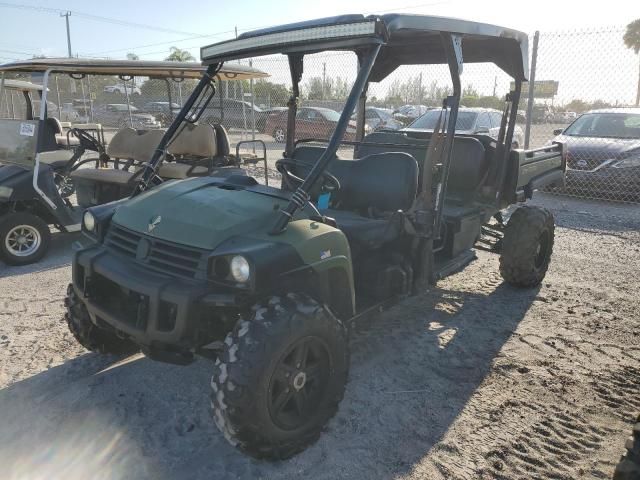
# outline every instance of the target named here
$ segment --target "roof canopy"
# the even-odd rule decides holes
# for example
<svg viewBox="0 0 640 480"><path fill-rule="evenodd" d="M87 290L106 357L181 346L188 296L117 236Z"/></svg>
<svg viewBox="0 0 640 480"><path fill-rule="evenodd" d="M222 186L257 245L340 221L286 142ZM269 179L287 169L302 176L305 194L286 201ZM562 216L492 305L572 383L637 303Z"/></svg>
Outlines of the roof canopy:
<svg viewBox="0 0 640 480"><path fill-rule="evenodd" d="M4 79L4 88L9 89L21 91L41 91L43 87L40 85L26 81L13 79Z"/></svg>
<svg viewBox="0 0 640 480"><path fill-rule="evenodd" d="M494 63L513 78L526 80L528 73L528 36L522 32L493 25L446 17L400 14L389 14L380 16L346 15L290 24L244 33L236 39L201 48L202 63L209 64L238 58L279 53L311 53L326 50L352 50L374 43L381 43L382 47L370 76L370 81L380 81L402 64L446 64L447 60L441 34L453 34L462 36L462 54L465 63ZM365 28L373 23L375 28Z"/></svg>
<svg viewBox="0 0 640 480"><path fill-rule="evenodd" d="M32 72L44 72L50 69L56 72L64 72L80 74L86 74L136 76L141 76L155 78L188 78L199 79L205 68L199 63L193 62L123 60L88 59L76 58L39 58L14 62L0 65L0 72L7 71ZM218 78L222 80L241 80L255 78L267 77L268 73L249 67L236 64L230 64L224 66L218 74Z"/></svg>

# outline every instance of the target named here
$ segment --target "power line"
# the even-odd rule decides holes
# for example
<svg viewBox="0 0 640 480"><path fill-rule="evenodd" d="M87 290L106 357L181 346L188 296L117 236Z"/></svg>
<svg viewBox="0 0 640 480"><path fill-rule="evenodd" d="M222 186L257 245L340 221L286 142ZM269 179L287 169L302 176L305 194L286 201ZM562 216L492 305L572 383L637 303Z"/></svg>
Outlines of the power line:
<svg viewBox="0 0 640 480"><path fill-rule="evenodd" d="M183 35L200 35L193 32L189 32L171 29L145 24L135 22L131 22L114 18L101 16L77 11L74 10L70 11L62 9L29 5L22 5L4 2L0 2L0 7L10 8L22 10L28 10L54 14L58 15L70 12L74 16L91 20L99 21L118 25L151 30L168 33Z"/></svg>
<svg viewBox="0 0 640 480"><path fill-rule="evenodd" d="M0 49L0 52L14 54L20 55L24 55L31 56L36 54L34 53L10 50Z"/></svg>

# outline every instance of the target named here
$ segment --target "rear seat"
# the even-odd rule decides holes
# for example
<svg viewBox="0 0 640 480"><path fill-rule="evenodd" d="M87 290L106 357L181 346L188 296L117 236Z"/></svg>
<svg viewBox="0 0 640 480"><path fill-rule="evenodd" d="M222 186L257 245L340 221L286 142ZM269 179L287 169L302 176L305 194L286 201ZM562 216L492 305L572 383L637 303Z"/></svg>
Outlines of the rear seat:
<svg viewBox="0 0 640 480"><path fill-rule="evenodd" d="M70 175L77 187L78 197L78 203L83 206L95 205L126 196L133 190L133 178L137 171L130 171L112 168L82 168L74 171ZM107 153L111 158L142 163L150 160L156 147L164 134L164 130L151 130L143 132L139 132L131 128L123 128L116 133L107 147Z"/></svg>
<svg viewBox="0 0 640 480"><path fill-rule="evenodd" d="M183 179L192 176L199 176L206 175L210 170L206 167L198 164L204 159L210 159L214 157L218 154L216 133L212 125L206 124L186 124L175 140L169 144L168 152L175 157L179 161L169 162L165 161L160 168L158 173L162 178Z"/></svg>
<svg viewBox="0 0 640 480"><path fill-rule="evenodd" d="M228 164L229 150L229 140L226 130L220 125L210 125L205 123L195 125L187 124L176 139L169 145L168 152L175 157L177 161L171 162L165 161L159 170L159 174L162 178L181 179L193 176L202 176L208 174L215 163L224 165ZM208 167L202 164L208 162Z"/></svg>
<svg viewBox="0 0 640 480"><path fill-rule="evenodd" d="M455 135L454 140L446 197L451 200L465 202L474 198L487 177L490 165L489 156L486 151L495 148L489 144L485 145L475 137ZM393 151L409 153L417 160L421 171L426 157L430 134L407 132L391 132L383 131L373 133L365 137L363 142L370 145L361 145L357 150L356 155L360 157L374 153ZM376 143L403 144L403 146L396 148L384 145L371 145Z"/></svg>

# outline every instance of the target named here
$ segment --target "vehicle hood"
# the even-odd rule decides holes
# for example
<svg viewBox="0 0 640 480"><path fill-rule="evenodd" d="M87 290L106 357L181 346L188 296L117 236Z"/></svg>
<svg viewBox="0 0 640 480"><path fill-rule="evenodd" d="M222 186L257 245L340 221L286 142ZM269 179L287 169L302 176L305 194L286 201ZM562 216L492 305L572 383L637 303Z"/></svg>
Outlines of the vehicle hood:
<svg viewBox="0 0 640 480"><path fill-rule="evenodd" d="M561 134L552 140L565 143L567 150L567 162L569 168L578 169L590 169L594 168L608 160L615 159L622 159L635 154L640 154L640 139L626 139L594 137L580 137Z"/></svg>
<svg viewBox="0 0 640 480"><path fill-rule="evenodd" d="M577 153L594 153L608 156L608 158L615 158L619 155L638 150L640 150L640 139L601 138L601 137L581 137L566 135L559 135L553 140L562 142L567 146L568 150Z"/></svg>
<svg viewBox="0 0 640 480"><path fill-rule="evenodd" d="M273 223L279 209L285 205L287 200L259 193L240 187L233 187L222 184L220 178L204 177L166 183L140 195L120 206L114 215L112 222L139 233L170 242L204 249L213 250L217 245L233 236L259 231L266 231ZM151 223L158 223L155 227L150 230Z"/></svg>

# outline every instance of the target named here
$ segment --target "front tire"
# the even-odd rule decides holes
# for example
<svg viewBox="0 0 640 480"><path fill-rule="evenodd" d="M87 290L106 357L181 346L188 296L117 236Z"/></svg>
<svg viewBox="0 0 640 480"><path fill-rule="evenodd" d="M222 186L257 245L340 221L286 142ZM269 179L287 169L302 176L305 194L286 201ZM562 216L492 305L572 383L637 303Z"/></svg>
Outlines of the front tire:
<svg viewBox="0 0 640 480"><path fill-rule="evenodd" d="M555 225L552 213L546 209L540 207L522 206L514 211L509 219L502 242L502 250L500 258L500 273L504 280L514 286L526 288L533 287L541 283L546 274L553 250Z"/></svg>
<svg viewBox="0 0 640 480"><path fill-rule="evenodd" d="M241 319L225 340L223 353L216 362L211 383L211 404L215 423L228 441L242 451L256 458L277 460L291 457L316 441L325 425L335 414L344 393L349 365L347 335L344 325L321 305L305 295L291 293L285 297L274 297L253 307L251 317L247 320Z"/></svg>
<svg viewBox="0 0 640 480"><path fill-rule="evenodd" d="M6 263L12 265L27 265L38 261L44 256L49 247L51 235L48 225L40 218L28 212L16 212L0 217L0 254Z"/></svg>
<svg viewBox="0 0 640 480"><path fill-rule="evenodd" d="M72 284L69 284L65 301L66 310L65 319L72 334L79 343L88 350L94 352L104 354L114 354L119 355L132 354L140 350L133 342L119 337L111 332L97 327L91 320L88 312L84 304L77 295Z"/></svg>

